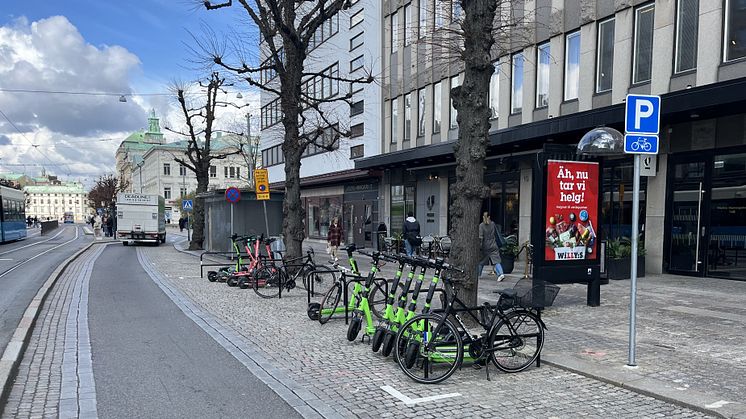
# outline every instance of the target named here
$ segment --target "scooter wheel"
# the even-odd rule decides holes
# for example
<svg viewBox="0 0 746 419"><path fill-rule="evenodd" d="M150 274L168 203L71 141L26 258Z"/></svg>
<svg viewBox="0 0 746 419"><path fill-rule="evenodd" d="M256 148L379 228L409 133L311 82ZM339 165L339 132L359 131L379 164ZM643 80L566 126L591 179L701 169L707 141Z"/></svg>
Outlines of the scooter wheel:
<svg viewBox="0 0 746 419"><path fill-rule="evenodd" d="M229 277L226 282L228 286L233 287L235 287L237 284L238 283L236 278L234 277Z"/></svg>
<svg viewBox="0 0 746 419"><path fill-rule="evenodd" d="M386 331L386 332L383 338L382 347L382 354L386 357L390 356L391 352L392 352L395 340L395 336L394 332L390 331Z"/></svg>
<svg viewBox="0 0 746 419"><path fill-rule="evenodd" d="M218 274L217 272L213 271L209 271L208 274L208 279L210 282L214 282L217 280Z"/></svg>
<svg viewBox="0 0 746 419"><path fill-rule="evenodd" d="M238 284L239 288L241 289L245 289L249 288L249 285L247 281L240 281Z"/></svg>
<svg viewBox="0 0 746 419"><path fill-rule="evenodd" d="M408 344L405 353L405 357L404 361L407 369L411 369L415 365L419 352L419 342L415 341Z"/></svg>
<svg viewBox="0 0 746 419"><path fill-rule="evenodd" d="M382 345L385 333L385 329L378 327L380 328L377 328L371 339L371 350L374 352L378 352Z"/></svg>
<svg viewBox="0 0 746 419"><path fill-rule="evenodd" d="M320 304L318 303L311 303L308 305L307 312L308 318L314 321L318 321L320 313L319 312L320 308Z"/></svg>
<svg viewBox="0 0 746 419"><path fill-rule="evenodd" d="M347 336L347 340L351 342L356 340L361 328L362 319L358 317L353 317L348 327Z"/></svg>

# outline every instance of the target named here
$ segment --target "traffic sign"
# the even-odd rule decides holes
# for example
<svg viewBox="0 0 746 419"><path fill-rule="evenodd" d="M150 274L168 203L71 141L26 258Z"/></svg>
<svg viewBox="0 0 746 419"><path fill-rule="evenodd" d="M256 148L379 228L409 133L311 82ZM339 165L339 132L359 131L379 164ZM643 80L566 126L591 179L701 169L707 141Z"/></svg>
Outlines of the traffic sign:
<svg viewBox="0 0 746 419"><path fill-rule="evenodd" d="M256 200L270 200L270 193L268 177L268 169L256 169L254 172L255 187L256 195Z"/></svg>
<svg viewBox="0 0 746 419"><path fill-rule="evenodd" d="M659 134L660 126L660 96L630 94L626 96L625 129L625 134Z"/></svg>
<svg viewBox="0 0 746 419"><path fill-rule="evenodd" d="M628 154L652 154L654 155L658 153L659 145L659 137L655 135L626 134L625 137L625 146L624 151Z"/></svg>
<svg viewBox="0 0 746 419"><path fill-rule="evenodd" d="M233 204L239 202L241 197L240 191L238 188L234 187L230 187L226 189L225 196L227 201Z"/></svg>
<svg viewBox="0 0 746 419"><path fill-rule="evenodd" d="M193 210L193 200L183 200L182 203L182 209L185 211L189 211Z"/></svg>

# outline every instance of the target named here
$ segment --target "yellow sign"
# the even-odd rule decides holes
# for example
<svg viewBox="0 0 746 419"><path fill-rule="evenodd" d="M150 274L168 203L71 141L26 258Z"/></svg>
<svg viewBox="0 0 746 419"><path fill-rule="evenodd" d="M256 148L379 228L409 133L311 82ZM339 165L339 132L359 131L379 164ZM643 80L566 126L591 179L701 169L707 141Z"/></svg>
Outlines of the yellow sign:
<svg viewBox="0 0 746 419"><path fill-rule="evenodd" d="M270 193L268 177L268 169L255 169L254 174L256 197L257 200L270 200Z"/></svg>

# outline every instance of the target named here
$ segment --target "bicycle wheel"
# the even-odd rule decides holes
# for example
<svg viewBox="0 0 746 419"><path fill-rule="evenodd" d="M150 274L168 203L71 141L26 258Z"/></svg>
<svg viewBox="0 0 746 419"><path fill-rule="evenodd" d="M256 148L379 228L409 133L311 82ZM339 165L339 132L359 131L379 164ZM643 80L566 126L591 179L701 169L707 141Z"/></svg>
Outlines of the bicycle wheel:
<svg viewBox="0 0 746 419"><path fill-rule="evenodd" d="M281 271L273 267L258 267L255 271L251 279L254 291L258 295L263 298L272 298L278 296L281 288L283 285L283 275Z"/></svg>
<svg viewBox="0 0 746 419"><path fill-rule="evenodd" d="M402 371L409 377L418 383L429 384L439 383L449 378L460 365L463 359L463 343L455 326L449 320L433 314L427 314L414 317L405 323L398 331L394 345L394 352L395 358ZM434 332L438 327L438 333Z"/></svg>
<svg viewBox="0 0 746 419"><path fill-rule="evenodd" d="M307 291L311 285L311 281L313 284L314 290L322 290L326 288L327 284L332 284L336 282L336 271L326 266L320 265L314 266L307 266L302 274L303 276L303 286ZM321 293L315 291L314 294L320 295Z"/></svg>
<svg viewBox="0 0 746 419"><path fill-rule="evenodd" d="M318 320L322 325L329 321L334 314L339 303L342 291L342 287L340 283L334 283L334 285L329 288L321 302L319 312L319 316Z"/></svg>
<svg viewBox="0 0 746 419"><path fill-rule="evenodd" d="M379 319L383 319L383 315L385 314L385 309L387 302L387 294L383 286L380 281L375 281L371 287L370 291L368 295L368 303L372 314Z"/></svg>
<svg viewBox="0 0 746 419"><path fill-rule="evenodd" d="M543 346L544 336L544 330L535 314L525 310L518 310L507 313L491 331L488 340L492 346L490 357L495 366L505 372L519 372L525 370L537 359Z"/></svg>

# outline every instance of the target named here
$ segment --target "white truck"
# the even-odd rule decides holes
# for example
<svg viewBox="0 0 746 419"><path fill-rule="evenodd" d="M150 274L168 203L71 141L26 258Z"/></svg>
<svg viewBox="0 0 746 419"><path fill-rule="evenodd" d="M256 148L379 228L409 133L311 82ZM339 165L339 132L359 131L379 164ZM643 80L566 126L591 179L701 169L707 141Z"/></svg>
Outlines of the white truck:
<svg viewBox="0 0 746 419"><path fill-rule="evenodd" d="M153 242L157 245L166 241L165 209L165 199L158 195L152 195L132 193L118 193L117 198L117 237L126 246L131 241L148 241Z"/></svg>

